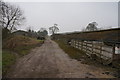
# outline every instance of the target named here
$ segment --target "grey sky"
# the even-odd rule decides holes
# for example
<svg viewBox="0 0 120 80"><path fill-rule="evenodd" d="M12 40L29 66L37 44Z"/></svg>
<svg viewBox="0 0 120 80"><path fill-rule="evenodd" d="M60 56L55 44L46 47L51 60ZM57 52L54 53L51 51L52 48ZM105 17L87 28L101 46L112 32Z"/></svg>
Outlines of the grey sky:
<svg viewBox="0 0 120 80"><path fill-rule="evenodd" d="M29 25L34 27L32 28L37 31L38 30L42 27L44 27L48 29L50 27L55 23L59 24L60 32L68 32L77 31L81 31L81 29L85 28L89 22L97 21L96 22L98 23L98 27L106 28L111 26L114 27L118 27L118 3L116 2L57 2L59 3L53 2L21 2L16 2L15 4L20 6L23 11L24 11L25 15L25 16L27 20L26 24L19 28L20 29L26 29Z"/></svg>

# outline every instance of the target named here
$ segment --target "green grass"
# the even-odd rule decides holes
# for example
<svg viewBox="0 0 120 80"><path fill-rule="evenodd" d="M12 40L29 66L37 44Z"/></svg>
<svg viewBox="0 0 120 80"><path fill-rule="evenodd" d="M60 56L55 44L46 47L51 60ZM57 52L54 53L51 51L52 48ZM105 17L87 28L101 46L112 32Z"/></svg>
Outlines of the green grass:
<svg viewBox="0 0 120 80"><path fill-rule="evenodd" d="M20 56L23 56L28 54L32 48L34 48L38 45L30 45L28 46L21 46L14 48L14 52L18 53Z"/></svg>
<svg viewBox="0 0 120 80"><path fill-rule="evenodd" d="M56 41L58 40L54 41L57 42L61 49L62 49L73 59L81 60L79 59L84 58L89 57L85 54L86 53L80 50L70 46L61 41Z"/></svg>
<svg viewBox="0 0 120 80"><path fill-rule="evenodd" d="M2 53L2 74L5 75L12 64L14 64L14 63L16 59L15 55L9 51L5 50L3 50Z"/></svg>
<svg viewBox="0 0 120 80"><path fill-rule="evenodd" d="M36 41L44 42L44 40L38 40Z"/></svg>
<svg viewBox="0 0 120 80"><path fill-rule="evenodd" d="M3 50L2 55L2 67L3 71L2 69L3 75L5 75L11 66L12 65L14 64L17 58L16 59L17 56L15 54L20 55L18 56L21 57L28 54L30 52L30 48L31 49L35 47L35 45L33 46L26 46L20 47L15 49L15 53L12 51L7 50ZM16 52L17 52L17 53L16 54ZM14 53L14 54L13 54L13 53Z"/></svg>

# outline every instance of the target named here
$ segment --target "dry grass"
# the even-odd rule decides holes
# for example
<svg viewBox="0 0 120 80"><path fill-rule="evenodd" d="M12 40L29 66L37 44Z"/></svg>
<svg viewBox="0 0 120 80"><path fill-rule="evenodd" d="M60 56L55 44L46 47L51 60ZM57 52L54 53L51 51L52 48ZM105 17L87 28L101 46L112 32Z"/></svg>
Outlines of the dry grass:
<svg viewBox="0 0 120 80"><path fill-rule="evenodd" d="M22 46L33 45L40 43L38 40L27 37L23 36L12 36L8 38L7 38L3 44L3 48L14 50L14 49Z"/></svg>
<svg viewBox="0 0 120 80"><path fill-rule="evenodd" d="M42 41L28 37L22 36L11 36L7 38L6 37L6 41L5 39L2 44L3 44L2 57L2 61L3 65L2 63L3 68L2 66L3 71L2 69L3 75L4 77L5 75L9 69L11 65L13 65L18 57L18 56L21 57L29 53L32 48L42 45L43 41Z"/></svg>

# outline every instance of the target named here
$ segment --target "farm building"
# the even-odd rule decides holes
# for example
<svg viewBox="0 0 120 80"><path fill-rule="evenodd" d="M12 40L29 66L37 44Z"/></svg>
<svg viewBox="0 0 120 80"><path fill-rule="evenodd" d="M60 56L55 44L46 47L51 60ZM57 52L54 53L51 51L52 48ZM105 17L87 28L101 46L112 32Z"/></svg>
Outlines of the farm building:
<svg viewBox="0 0 120 80"><path fill-rule="evenodd" d="M14 32L11 34L17 35L28 36L29 37L36 38L40 40L44 40L45 38L45 37L37 34L37 33L28 32L21 30L19 30Z"/></svg>
<svg viewBox="0 0 120 80"><path fill-rule="evenodd" d="M30 34L28 32L20 30L14 32L11 34L17 35L28 36Z"/></svg>

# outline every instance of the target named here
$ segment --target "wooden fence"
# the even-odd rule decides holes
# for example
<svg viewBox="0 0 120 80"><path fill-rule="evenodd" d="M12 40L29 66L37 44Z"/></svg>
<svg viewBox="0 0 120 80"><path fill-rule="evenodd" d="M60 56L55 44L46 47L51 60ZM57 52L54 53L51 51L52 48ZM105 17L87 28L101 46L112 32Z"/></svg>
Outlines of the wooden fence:
<svg viewBox="0 0 120 80"><path fill-rule="evenodd" d="M67 44L71 45L72 46L85 52L87 52L85 53L89 56L92 56L92 58L94 54L95 55L101 59L105 60L107 60L103 62L110 63L114 60L120 60L120 52L119 54L115 54L115 48L118 44L120 48L120 28L115 28L117 29L111 29L98 31L86 32L70 33L57 34L53 35L52 36L53 39L60 40Z"/></svg>
<svg viewBox="0 0 120 80"><path fill-rule="evenodd" d="M104 45L104 43L103 42L93 41L84 41L76 40L72 39L69 43L70 43L70 45L85 52L86 52L87 55L93 57L92 55L95 55L100 58L109 62L106 63L110 63L112 61L113 57L114 49L114 45L113 47Z"/></svg>

